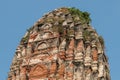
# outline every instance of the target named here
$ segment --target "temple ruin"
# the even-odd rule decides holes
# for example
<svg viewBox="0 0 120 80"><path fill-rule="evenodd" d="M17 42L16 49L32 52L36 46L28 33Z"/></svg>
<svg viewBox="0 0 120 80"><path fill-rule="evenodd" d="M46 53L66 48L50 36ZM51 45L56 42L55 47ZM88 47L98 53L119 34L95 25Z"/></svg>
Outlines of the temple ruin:
<svg viewBox="0 0 120 80"><path fill-rule="evenodd" d="M80 11L79 9L73 8L67 8L63 7L63 8L56 9L46 14L40 19L29 29L28 29L26 33L21 40L20 43L17 48L12 62L11 65L7 80L110 80L110 77L108 60L105 54L104 45L104 41L102 37L103 36L98 35L98 34L95 29L94 30L90 24L91 20L89 16L89 13Z"/></svg>

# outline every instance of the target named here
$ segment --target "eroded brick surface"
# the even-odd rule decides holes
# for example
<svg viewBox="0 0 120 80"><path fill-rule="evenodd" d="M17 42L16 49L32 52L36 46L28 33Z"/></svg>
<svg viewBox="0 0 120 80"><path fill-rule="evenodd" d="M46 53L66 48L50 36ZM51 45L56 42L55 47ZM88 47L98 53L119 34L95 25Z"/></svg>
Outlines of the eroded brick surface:
<svg viewBox="0 0 120 80"><path fill-rule="evenodd" d="M10 69L10 71L8 75L8 80L110 80L109 71L109 67L106 56L105 57L104 50L104 45L102 41L102 39L90 25L91 24L85 23L80 23L82 22L79 16L77 15L71 14L68 8L61 8L53 11L45 15L40 19L30 28L22 39L19 45L16 50Z"/></svg>

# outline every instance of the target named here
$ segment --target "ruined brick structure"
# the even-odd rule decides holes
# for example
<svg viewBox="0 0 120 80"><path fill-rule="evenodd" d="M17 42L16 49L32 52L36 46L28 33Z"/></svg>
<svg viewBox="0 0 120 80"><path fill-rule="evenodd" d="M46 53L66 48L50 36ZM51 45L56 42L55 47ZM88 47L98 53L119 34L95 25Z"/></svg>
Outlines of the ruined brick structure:
<svg viewBox="0 0 120 80"><path fill-rule="evenodd" d="M98 35L96 31L90 26L89 21L90 23L89 14L86 12L82 12L77 9L73 8L60 8L46 14L40 19L29 29L27 31L24 37L22 38L20 43L17 48L11 65L9 74L8 75L8 80L110 80L109 69L108 60L105 54L104 47L104 41L102 37Z"/></svg>

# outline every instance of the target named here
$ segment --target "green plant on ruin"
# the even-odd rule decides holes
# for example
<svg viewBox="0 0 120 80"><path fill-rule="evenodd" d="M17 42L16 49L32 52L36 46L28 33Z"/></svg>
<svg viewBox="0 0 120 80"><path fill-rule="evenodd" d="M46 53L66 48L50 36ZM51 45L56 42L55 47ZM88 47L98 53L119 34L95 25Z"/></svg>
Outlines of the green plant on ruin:
<svg viewBox="0 0 120 80"><path fill-rule="evenodd" d="M29 39L30 32L32 31L34 27L29 27L31 28L27 29L28 34L24 37L21 39L22 44L23 43L27 43Z"/></svg>
<svg viewBox="0 0 120 80"><path fill-rule="evenodd" d="M78 9L77 9L73 7L74 8L70 8L68 9L71 14L72 14L74 18L77 16L79 16L80 20L83 24L85 23L89 24L91 21L90 14L87 12L83 12Z"/></svg>
<svg viewBox="0 0 120 80"><path fill-rule="evenodd" d="M52 23L53 22L53 18L48 18L44 20L46 21L44 22Z"/></svg>
<svg viewBox="0 0 120 80"><path fill-rule="evenodd" d="M57 32L58 31L58 27L57 26L53 26L53 29L52 27L53 32Z"/></svg>
<svg viewBox="0 0 120 80"><path fill-rule="evenodd" d="M88 25L91 21L90 14L87 12L82 12L82 16L85 20L85 21Z"/></svg>
<svg viewBox="0 0 120 80"><path fill-rule="evenodd" d="M86 40L90 41L91 40L91 36L89 31L85 30L83 33L83 37L84 41L88 41Z"/></svg>
<svg viewBox="0 0 120 80"><path fill-rule="evenodd" d="M53 26L53 31L56 32L57 32L62 35L64 34L64 28L61 26Z"/></svg>
<svg viewBox="0 0 120 80"><path fill-rule="evenodd" d="M27 36L22 38L21 41L21 42L26 43L28 42L29 36L28 34Z"/></svg>
<svg viewBox="0 0 120 80"><path fill-rule="evenodd" d="M62 36L64 33L64 29L61 25L61 27L58 27L58 31Z"/></svg>
<svg viewBox="0 0 120 80"><path fill-rule="evenodd" d="M32 31L34 27L33 26L28 29L27 30L27 31L29 34L31 30Z"/></svg>
<svg viewBox="0 0 120 80"><path fill-rule="evenodd" d="M74 30L67 30L67 36L74 35Z"/></svg>
<svg viewBox="0 0 120 80"><path fill-rule="evenodd" d="M104 44L104 40L102 36L99 36L98 38L103 48L105 47Z"/></svg>

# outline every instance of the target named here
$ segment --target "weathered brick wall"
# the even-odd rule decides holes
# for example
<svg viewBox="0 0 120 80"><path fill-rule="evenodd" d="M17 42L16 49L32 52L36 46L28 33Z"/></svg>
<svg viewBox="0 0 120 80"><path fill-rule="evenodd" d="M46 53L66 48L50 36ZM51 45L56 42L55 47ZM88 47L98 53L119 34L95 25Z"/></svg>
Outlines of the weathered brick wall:
<svg viewBox="0 0 120 80"><path fill-rule="evenodd" d="M45 15L29 29L25 35L22 39L19 45L16 50L13 61L11 65L9 74L8 75L8 80L110 80L109 71L109 67L107 59L105 55L104 48L104 43L102 37L97 34L95 30L91 27L89 23L82 23L81 18L77 15L71 14L69 8L61 8L53 11Z"/></svg>

